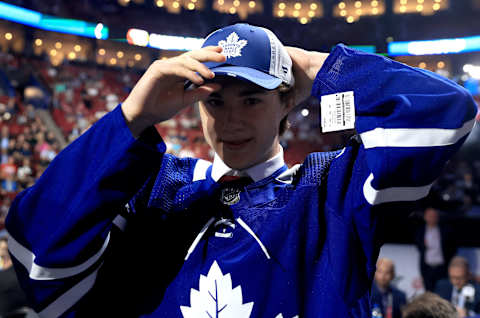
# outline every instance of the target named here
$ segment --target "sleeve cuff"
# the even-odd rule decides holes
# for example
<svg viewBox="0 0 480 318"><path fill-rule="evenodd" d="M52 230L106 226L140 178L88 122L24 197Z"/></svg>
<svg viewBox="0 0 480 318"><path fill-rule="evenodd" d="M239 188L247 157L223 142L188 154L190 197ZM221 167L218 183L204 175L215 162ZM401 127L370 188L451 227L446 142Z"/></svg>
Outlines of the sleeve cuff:
<svg viewBox="0 0 480 318"><path fill-rule="evenodd" d="M163 140L158 132L154 126L150 126L141 133L138 139L133 136L127 124L121 108L121 103L109 114L115 122L115 125L119 128L119 132L125 136L129 142L135 142L140 143L153 150L157 151L161 153L166 153L166 146Z"/></svg>

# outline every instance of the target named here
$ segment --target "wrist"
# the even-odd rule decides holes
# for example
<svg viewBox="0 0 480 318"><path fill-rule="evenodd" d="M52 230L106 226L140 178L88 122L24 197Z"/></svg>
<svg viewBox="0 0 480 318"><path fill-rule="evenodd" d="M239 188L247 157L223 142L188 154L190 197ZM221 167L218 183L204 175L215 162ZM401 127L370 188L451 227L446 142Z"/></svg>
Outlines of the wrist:
<svg viewBox="0 0 480 318"><path fill-rule="evenodd" d="M125 104L122 104L121 107L122 112L126 123L132 134L135 138L138 138L143 131L147 128L153 124L149 122L149 121L143 118L142 118L138 115L136 115L132 112L130 110Z"/></svg>

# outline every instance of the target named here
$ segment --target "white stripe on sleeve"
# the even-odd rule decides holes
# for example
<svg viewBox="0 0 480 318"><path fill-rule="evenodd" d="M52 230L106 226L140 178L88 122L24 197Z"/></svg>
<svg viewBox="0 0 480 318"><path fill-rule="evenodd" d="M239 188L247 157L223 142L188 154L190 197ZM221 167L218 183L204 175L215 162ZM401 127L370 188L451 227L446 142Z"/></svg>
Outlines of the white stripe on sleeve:
<svg viewBox="0 0 480 318"><path fill-rule="evenodd" d="M425 128L377 128L360 134L363 144L366 149L378 147L420 147L445 146L454 144L471 131L475 123L475 119L465 122L463 126L457 129Z"/></svg>
<svg viewBox="0 0 480 318"><path fill-rule="evenodd" d="M60 316L79 301L93 286L95 282L97 275L98 271L102 264L93 272L66 292L45 308L45 309L38 313L41 318L55 318Z"/></svg>
<svg viewBox="0 0 480 318"><path fill-rule="evenodd" d="M415 187L394 187L378 190L374 189L371 183L374 177L371 173L366 180L364 184L363 190L364 196L368 203L375 205L383 203L392 202L409 201L413 201L418 200L427 196L431 187L433 183L425 186Z"/></svg>
<svg viewBox="0 0 480 318"><path fill-rule="evenodd" d="M104 252L108 245L110 238L110 232L106 238L100 250L90 258L81 264L76 266L65 268L53 268L43 267L35 264L35 260L36 256L30 251L18 242L9 234L8 235L9 249L11 253L26 269L29 273L29 278L36 280L51 280L60 279L76 275L84 271L97 262Z"/></svg>

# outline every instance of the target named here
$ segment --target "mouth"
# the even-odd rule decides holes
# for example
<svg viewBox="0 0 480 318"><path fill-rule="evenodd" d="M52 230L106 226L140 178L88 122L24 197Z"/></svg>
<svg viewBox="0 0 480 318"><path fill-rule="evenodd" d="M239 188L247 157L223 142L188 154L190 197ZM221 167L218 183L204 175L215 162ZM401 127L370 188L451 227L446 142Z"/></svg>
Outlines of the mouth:
<svg viewBox="0 0 480 318"><path fill-rule="evenodd" d="M225 146L227 149L234 150L238 150L244 148L249 142L253 140L253 138L248 138L246 139L239 139L225 140L221 140L221 141Z"/></svg>

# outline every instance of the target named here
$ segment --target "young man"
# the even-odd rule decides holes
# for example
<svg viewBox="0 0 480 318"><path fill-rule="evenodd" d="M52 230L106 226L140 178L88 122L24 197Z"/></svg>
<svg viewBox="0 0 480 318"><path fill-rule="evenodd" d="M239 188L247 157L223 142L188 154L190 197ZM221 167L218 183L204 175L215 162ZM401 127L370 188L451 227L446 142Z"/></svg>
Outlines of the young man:
<svg viewBox="0 0 480 318"><path fill-rule="evenodd" d="M165 61L156 61L149 68L124 102L58 155L36 185L18 196L6 221L12 240L11 249L21 281L36 309L45 317L63 316L174 317L370 317L369 294L381 241L377 227L378 219L405 203L424 197L446 161L460 146L473 126L476 108L467 92L452 82L428 72L411 68L379 56L362 53L339 45L329 55L295 48L284 48L271 31L243 23L220 29L208 36L202 48ZM349 128L356 113L356 128L362 143L355 139L340 152L310 154L301 166L287 169L278 139L285 117L295 104L287 90L293 86L298 103L311 94L322 99L322 122L325 130ZM213 164L192 158L181 159L165 154L165 146L152 124L171 118L178 110L200 100L200 111L205 137L216 153Z"/></svg>

